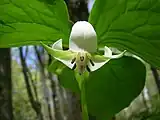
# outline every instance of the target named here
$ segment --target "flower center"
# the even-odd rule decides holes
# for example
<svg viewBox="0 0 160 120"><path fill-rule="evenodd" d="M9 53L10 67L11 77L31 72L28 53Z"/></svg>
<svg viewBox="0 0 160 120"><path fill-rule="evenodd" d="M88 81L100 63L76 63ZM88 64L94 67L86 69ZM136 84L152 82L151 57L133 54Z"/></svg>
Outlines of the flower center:
<svg viewBox="0 0 160 120"><path fill-rule="evenodd" d="M71 64L74 64L73 69L72 67L73 71L76 67L78 70L79 74L83 74L86 69L89 73L91 71L88 65L89 63L90 62L93 67L94 65L94 64L90 57L89 58L89 53L84 51L82 52L78 52L76 56L72 59Z"/></svg>

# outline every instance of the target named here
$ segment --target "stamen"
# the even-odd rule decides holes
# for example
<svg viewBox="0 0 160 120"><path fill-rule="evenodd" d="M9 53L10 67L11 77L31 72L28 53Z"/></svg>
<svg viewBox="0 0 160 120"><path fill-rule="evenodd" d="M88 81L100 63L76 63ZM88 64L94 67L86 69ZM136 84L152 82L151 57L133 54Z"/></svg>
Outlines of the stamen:
<svg viewBox="0 0 160 120"><path fill-rule="evenodd" d="M76 58L76 57L72 59L71 64L73 64L75 62Z"/></svg>
<svg viewBox="0 0 160 120"><path fill-rule="evenodd" d="M92 72L91 71L88 65L87 64L86 68L88 72Z"/></svg>
<svg viewBox="0 0 160 120"><path fill-rule="evenodd" d="M90 58L90 62L93 67L95 65L91 59Z"/></svg>
<svg viewBox="0 0 160 120"><path fill-rule="evenodd" d="M80 60L83 61L84 61L84 56L80 56Z"/></svg>
<svg viewBox="0 0 160 120"><path fill-rule="evenodd" d="M73 71L76 67L76 64L74 64L74 67L73 65L72 69Z"/></svg>

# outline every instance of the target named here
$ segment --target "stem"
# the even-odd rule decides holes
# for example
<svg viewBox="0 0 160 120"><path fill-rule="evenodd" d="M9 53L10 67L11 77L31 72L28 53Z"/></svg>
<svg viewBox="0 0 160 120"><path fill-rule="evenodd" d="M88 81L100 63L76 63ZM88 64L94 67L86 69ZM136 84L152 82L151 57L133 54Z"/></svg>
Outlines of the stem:
<svg viewBox="0 0 160 120"><path fill-rule="evenodd" d="M76 71L75 77L76 75L76 79L78 82L81 93L81 100L82 114L82 120L89 120L88 112L86 99L85 95L86 97L85 92L86 92L85 89L86 91L85 86L86 81L89 76L89 74L90 73L86 72L81 75L79 75Z"/></svg>
<svg viewBox="0 0 160 120"><path fill-rule="evenodd" d="M82 119L85 120L89 120L88 113L86 100L85 93L85 80L83 80L81 84L81 99L82 113Z"/></svg>

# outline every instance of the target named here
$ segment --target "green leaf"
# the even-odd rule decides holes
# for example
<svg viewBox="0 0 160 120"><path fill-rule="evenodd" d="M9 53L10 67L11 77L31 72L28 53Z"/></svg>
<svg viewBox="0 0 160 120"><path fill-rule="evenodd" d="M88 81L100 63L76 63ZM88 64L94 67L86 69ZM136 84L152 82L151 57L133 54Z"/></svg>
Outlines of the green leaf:
<svg viewBox="0 0 160 120"><path fill-rule="evenodd" d="M130 57L123 57L121 58L116 60L112 60L108 63L98 70L91 73L89 79L86 84L86 98L88 106L88 110L91 115L97 117L97 120L111 120L111 117L115 115L115 114L119 112L130 104L132 100L136 98L140 93L144 86L145 82L146 70L144 65L138 60L134 58Z"/></svg>
<svg viewBox="0 0 160 120"><path fill-rule="evenodd" d="M64 67L65 67L61 62L56 60L57 59L53 59L51 63L48 67L48 71L54 73L60 74Z"/></svg>
<svg viewBox="0 0 160 120"><path fill-rule="evenodd" d="M134 54L138 55L139 56L151 64L160 67L160 31L160 0L96 0L92 10L89 18L89 22L93 25L96 30L98 37L99 42L98 40L99 45L103 45L111 46L123 49L126 49Z"/></svg>
<svg viewBox="0 0 160 120"><path fill-rule="evenodd" d="M48 4L52 4L51 5L56 1L54 0L37 0Z"/></svg>
<svg viewBox="0 0 160 120"><path fill-rule="evenodd" d="M53 60L49 67L48 68L49 71L57 75L58 77L59 82L64 88L69 89L73 92L78 93L80 93L80 91L77 80L76 80L74 75L74 71L65 66L60 62L56 60Z"/></svg>
<svg viewBox="0 0 160 120"><path fill-rule="evenodd" d="M68 12L65 4L63 0L54 0L52 5L44 2L43 2L35 0L0 0L0 47L9 47L27 45L35 45L39 44L39 41L43 41L45 43L52 43L56 40L62 38L64 42L68 40L70 29L70 24L68 16Z"/></svg>
<svg viewBox="0 0 160 120"><path fill-rule="evenodd" d="M80 93L79 85L78 84L77 80L76 80L74 75L74 71L68 68L69 67L64 67L64 68L60 74L58 74L58 78L61 85L66 88L71 90L71 91L76 93Z"/></svg>

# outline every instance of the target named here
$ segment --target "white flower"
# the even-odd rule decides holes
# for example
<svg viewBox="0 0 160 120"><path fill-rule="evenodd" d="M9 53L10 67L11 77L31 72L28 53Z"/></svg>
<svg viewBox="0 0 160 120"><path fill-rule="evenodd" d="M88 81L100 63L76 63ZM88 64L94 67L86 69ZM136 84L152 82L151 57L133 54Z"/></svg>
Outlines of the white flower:
<svg viewBox="0 0 160 120"><path fill-rule="evenodd" d="M104 55L97 55L95 54L97 50L97 36L95 31L91 24L85 21L79 21L75 23L72 28L69 40L69 50L63 50L62 45L62 39L59 40L53 44L52 48L51 48L46 45L42 43L42 44L47 51L56 59L60 61L67 66L72 69L76 69L80 74L84 74L82 73L87 70L89 72L95 71L101 67L111 59L114 59L122 57L124 55L125 51L117 55L112 55L112 51L107 47L105 45L104 50Z"/></svg>

